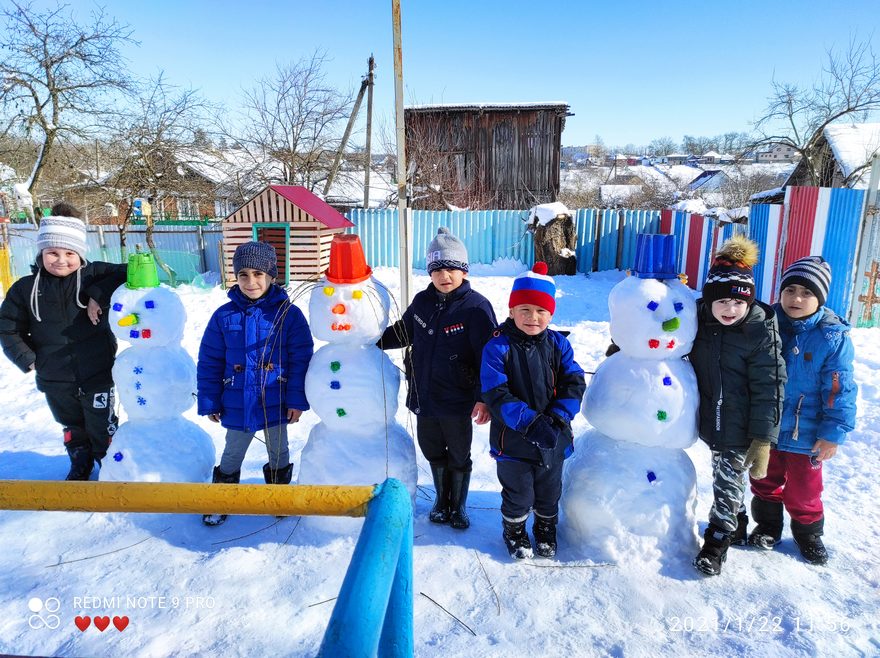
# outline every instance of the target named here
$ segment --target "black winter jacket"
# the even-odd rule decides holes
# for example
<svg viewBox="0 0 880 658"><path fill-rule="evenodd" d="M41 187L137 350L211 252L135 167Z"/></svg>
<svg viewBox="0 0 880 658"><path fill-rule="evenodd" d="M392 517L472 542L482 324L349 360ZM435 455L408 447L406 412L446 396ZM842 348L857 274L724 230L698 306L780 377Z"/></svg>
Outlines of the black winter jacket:
<svg viewBox="0 0 880 658"><path fill-rule="evenodd" d="M497 323L493 308L487 299L473 289L465 279L457 289L445 295L440 294L432 284L417 294L401 318L386 330L377 344L382 350L410 347L404 358L408 386L407 407L417 415L430 416L446 416L469 415L480 396L480 360L483 347L490 337Z"/></svg>
<svg viewBox="0 0 880 658"><path fill-rule="evenodd" d="M76 304L77 273L58 278L42 268L33 267L34 274L21 278L12 285L0 308L0 343L6 356L25 373L35 364L37 387L43 391L54 386L76 385L86 390L106 387L112 384L111 370L115 360L116 342L107 321L110 298L115 289L125 282L127 266L100 262L89 262L80 269L80 302L85 306L91 298L100 304L103 312L97 325L92 324L85 309ZM37 320L31 308L31 295L39 271L37 306L41 320Z"/></svg>
<svg viewBox="0 0 880 658"><path fill-rule="evenodd" d="M776 316L772 308L760 302L755 302L744 319L736 325L726 326L715 320L704 300L697 300L698 331L689 358L697 378L700 396L699 411L699 434L712 450L747 450L753 439L775 443L778 438L786 374Z"/></svg>

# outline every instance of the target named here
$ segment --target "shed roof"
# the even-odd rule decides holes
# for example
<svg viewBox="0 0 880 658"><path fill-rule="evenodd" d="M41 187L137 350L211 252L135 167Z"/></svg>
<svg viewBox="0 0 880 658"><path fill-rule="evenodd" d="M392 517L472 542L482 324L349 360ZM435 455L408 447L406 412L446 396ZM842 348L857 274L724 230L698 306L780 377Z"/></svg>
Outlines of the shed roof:
<svg viewBox="0 0 880 658"><path fill-rule="evenodd" d="M844 177L848 177L861 167L869 163L874 154L880 151L880 123L859 123L855 124L836 124L825 127L824 134L842 171ZM851 187L867 187L869 167Z"/></svg>
<svg viewBox="0 0 880 658"><path fill-rule="evenodd" d="M329 228L347 228L355 226L340 213L306 188L301 186L277 185L270 185L269 189L278 194L314 217Z"/></svg>
<svg viewBox="0 0 880 658"><path fill-rule="evenodd" d="M410 112L426 113L437 112L451 112L474 111L484 112L489 111L519 111L542 110L552 110L568 114L570 106L567 102L554 101L552 102L530 102L508 103L472 103L450 104L427 104L406 106L405 111Z"/></svg>

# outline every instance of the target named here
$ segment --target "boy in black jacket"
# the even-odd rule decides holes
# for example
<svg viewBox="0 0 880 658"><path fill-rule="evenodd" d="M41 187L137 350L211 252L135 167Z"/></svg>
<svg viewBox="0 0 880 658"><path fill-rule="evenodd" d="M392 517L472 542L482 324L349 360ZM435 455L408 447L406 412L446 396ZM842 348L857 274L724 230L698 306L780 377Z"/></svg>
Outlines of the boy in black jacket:
<svg viewBox="0 0 880 658"><path fill-rule="evenodd" d="M52 216L42 219L37 235L38 255L31 275L21 278L12 285L0 309L0 342L7 357L24 372L36 370L36 387L44 393L53 416L64 428L64 442L71 464L66 480L88 480L95 463L104 457L117 426L111 370L115 360L116 341L103 314L107 311L112 294L126 279L126 266L86 261L86 229L75 207L61 203L52 208Z"/></svg>
<svg viewBox="0 0 880 658"><path fill-rule="evenodd" d="M470 524L466 506L471 468L472 419L479 425L489 421L489 410L481 400L479 389L481 352L497 323L493 309L487 299L472 289L467 279L468 257L464 244L442 226L427 250L427 269L432 281L425 290L417 294L400 319L385 331L378 344L381 349L409 347L405 360L408 387L407 406L417 417L417 438L421 451L430 464L436 495L429 519L436 523L449 523L453 528L466 529Z"/></svg>
<svg viewBox="0 0 880 658"><path fill-rule="evenodd" d="M757 245L742 236L734 236L721 247L709 272L697 305L698 330L689 359L696 374L700 396L699 413L699 434L712 450L714 502L709 515L709 524L704 534L704 545L692 564L705 575L719 575L731 543L745 544L748 519L743 504L747 472L756 480L766 477L771 444L777 442L786 374L776 317L772 308L755 300L755 286L752 269L757 260Z"/></svg>
<svg viewBox="0 0 880 658"><path fill-rule="evenodd" d="M532 556L532 546L525 528L530 511L536 512L533 527L537 555L552 558L556 552L556 529L561 492L563 460L572 453L573 439L570 423L579 410L585 390L584 372L574 359L573 350L565 335L547 328L555 309L555 284L543 262L537 262L532 270L515 279L509 301L510 317L498 329L483 351L481 374L483 398L489 406L492 416L490 431L491 456L497 461L497 475L502 487L502 505L503 539L511 557L522 559Z"/></svg>

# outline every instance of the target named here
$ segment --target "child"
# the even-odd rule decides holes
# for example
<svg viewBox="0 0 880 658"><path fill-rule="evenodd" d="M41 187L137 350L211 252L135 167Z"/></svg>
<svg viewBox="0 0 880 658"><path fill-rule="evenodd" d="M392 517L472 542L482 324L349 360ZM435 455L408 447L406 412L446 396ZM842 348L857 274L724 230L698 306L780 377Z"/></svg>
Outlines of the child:
<svg viewBox="0 0 880 658"><path fill-rule="evenodd" d="M290 484L292 471L287 440L287 424L297 422L303 411L309 409L304 390L305 375L313 350L312 336L302 312L290 302L284 288L276 284L277 268L276 252L272 245L260 242L249 242L238 246L233 257L233 267L237 283L228 292L230 301L215 311L207 326L200 346L197 370L198 386L198 412L226 428L226 444L219 465L214 468L212 482L238 483L245 454L256 432L263 430L269 461L262 467L266 484ZM203 516L205 525L219 525L226 521L226 515L208 514Z"/></svg>
<svg viewBox="0 0 880 658"><path fill-rule="evenodd" d="M449 523L455 529L467 529L470 524L466 506L471 469L472 419L479 425L489 421L488 407L481 401L479 390L480 354L497 323L493 309L487 299L472 289L468 281L468 255L464 244L444 227L440 227L427 252L427 268L432 283L416 296L399 321L386 330L378 344L383 349L411 347L405 358L408 387L407 406L417 417L417 439L423 455L430 465L435 488L435 500L428 519L435 523Z"/></svg>
<svg viewBox="0 0 880 658"><path fill-rule="evenodd" d="M778 445L771 451L767 478L751 481L753 518L758 524L749 537L749 544L770 551L780 542L783 525L783 505L790 515L792 533L803 557L812 564L824 565L829 557L822 541L824 516L821 498L823 462L834 456L838 447L855 426L857 387L853 377L853 348L847 323L824 306L831 280L830 266L820 256L810 256L794 262L782 274L780 302L773 306L778 311L783 353L789 378L787 385Z"/></svg>
<svg viewBox="0 0 880 658"><path fill-rule="evenodd" d="M38 255L32 268L33 274L21 278L12 285L0 309L0 342L7 357L24 372L35 370L37 389L43 392L55 420L63 426L64 444L71 464L66 480L88 480L96 464L105 456L118 422L115 412L112 370L116 352L116 340L102 314L107 311L112 294L126 279L126 265L86 261L86 228L76 207L60 202L51 209L52 215L42 219L37 234Z"/></svg>
<svg viewBox="0 0 880 658"><path fill-rule="evenodd" d="M537 262L532 270L516 277L509 300L510 316L498 329L483 351L481 374L483 398L489 406L492 416L490 431L491 456L497 461L497 475L502 488L502 506L503 538L511 558L520 559L532 557L532 546L525 527L530 511L535 510L535 520L532 527L537 555L548 558L555 557L558 504L561 494L563 460L571 454L573 439L570 423L579 409L585 390L584 372L575 361L572 347L564 335L547 328L555 309L555 285L544 262Z"/></svg>
<svg viewBox="0 0 880 658"><path fill-rule="evenodd" d="M689 358L696 374L699 391L699 434L712 450L714 504L711 509L702 549L693 561L694 566L707 576L720 574L730 544L744 542L747 519L743 505L747 470L756 478L765 477L771 443L776 441L779 429L785 372L775 314L769 306L755 300L755 286L752 269L757 260L757 245L743 236L735 236L720 247L702 290L702 299L697 301L698 330Z"/></svg>

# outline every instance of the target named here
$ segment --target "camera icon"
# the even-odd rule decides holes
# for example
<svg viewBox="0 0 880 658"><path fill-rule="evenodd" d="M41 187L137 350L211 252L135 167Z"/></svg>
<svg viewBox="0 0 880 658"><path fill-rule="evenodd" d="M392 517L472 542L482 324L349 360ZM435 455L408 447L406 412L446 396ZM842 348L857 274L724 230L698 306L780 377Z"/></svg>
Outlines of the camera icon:
<svg viewBox="0 0 880 658"><path fill-rule="evenodd" d="M47 628L53 630L58 628L61 622L60 618L56 613L60 610L61 604L59 599L55 597L49 597L44 600L38 597L33 597L28 600L28 608L32 614L28 617L28 624L30 628L35 629Z"/></svg>

